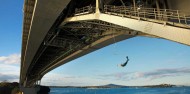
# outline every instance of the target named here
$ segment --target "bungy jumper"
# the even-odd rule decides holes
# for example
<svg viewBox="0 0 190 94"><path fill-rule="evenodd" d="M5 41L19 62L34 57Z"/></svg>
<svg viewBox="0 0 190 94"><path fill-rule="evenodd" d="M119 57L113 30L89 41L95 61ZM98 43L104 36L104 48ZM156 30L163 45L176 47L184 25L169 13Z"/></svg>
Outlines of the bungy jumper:
<svg viewBox="0 0 190 94"><path fill-rule="evenodd" d="M125 67L126 66L129 60L128 56L125 58L127 58L126 62L122 64L121 64L118 66Z"/></svg>

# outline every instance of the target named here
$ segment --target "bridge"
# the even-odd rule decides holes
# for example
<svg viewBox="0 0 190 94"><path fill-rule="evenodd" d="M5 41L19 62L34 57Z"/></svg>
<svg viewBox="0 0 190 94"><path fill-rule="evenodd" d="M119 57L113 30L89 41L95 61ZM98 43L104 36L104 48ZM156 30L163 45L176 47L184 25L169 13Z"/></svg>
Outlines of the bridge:
<svg viewBox="0 0 190 94"><path fill-rule="evenodd" d="M33 91L34 91L36 85L40 83L40 81L45 74L54 69L66 63L94 51L102 48L106 46L120 41L138 36L143 36L147 37L160 38L177 42L186 45L190 46L190 13L182 11L179 11L184 9L179 7L180 10L171 9L172 7L171 2L164 2L167 0L139 0L142 2L137 2L138 0L77 0L25 0L24 7L23 29L22 40L21 66L20 79L20 87L25 88L24 92L30 91L26 94L31 94L31 87ZM188 0L185 2L189 2Z"/></svg>

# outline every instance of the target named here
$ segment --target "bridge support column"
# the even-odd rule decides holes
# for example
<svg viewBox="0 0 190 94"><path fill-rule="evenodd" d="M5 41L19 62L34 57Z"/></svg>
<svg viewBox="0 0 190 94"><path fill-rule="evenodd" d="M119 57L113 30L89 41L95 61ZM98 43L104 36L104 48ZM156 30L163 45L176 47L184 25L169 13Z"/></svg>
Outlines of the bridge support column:
<svg viewBox="0 0 190 94"><path fill-rule="evenodd" d="M37 92L41 89L38 87L33 87L31 88L21 88L21 90L23 93L21 94L37 94Z"/></svg>
<svg viewBox="0 0 190 94"><path fill-rule="evenodd" d="M134 12L136 12L136 0L133 0L133 4ZM135 15L136 15L136 14L135 13Z"/></svg>
<svg viewBox="0 0 190 94"><path fill-rule="evenodd" d="M96 11L95 9L96 13L100 13L99 6L99 0L96 0Z"/></svg>
<svg viewBox="0 0 190 94"><path fill-rule="evenodd" d="M161 20L160 7L159 2L160 1L156 0L156 7L158 15L159 16L158 19Z"/></svg>
<svg viewBox="0 0 190 94"><path fill-rule="evenodd" d="M50 88L46 86L38 86L40 85L34 87L28 88L21 87L20 89L23 93L21 94L49 94L50 90Z"/></svg>

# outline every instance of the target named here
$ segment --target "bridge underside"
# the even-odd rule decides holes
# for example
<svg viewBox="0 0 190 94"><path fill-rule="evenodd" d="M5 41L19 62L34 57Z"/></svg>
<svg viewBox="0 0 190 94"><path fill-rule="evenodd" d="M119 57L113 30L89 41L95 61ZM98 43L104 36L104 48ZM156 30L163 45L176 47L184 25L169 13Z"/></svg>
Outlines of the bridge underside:
<svg viewBox="0 0 190 94"><path fill-rule="evenodd" d="M32 72L30 73L28 81L32 83L38 79L41 79L42 76L48 72L48 71L53 69L76 58L96 50L113 43L139 35L143 35L143 33L138 32L125 27L120 26L98 20L92 20L88 21L81 21L71 22L65 23L59 27L56 32L49 32L46 37L37 54L33 60L34 63L32 64L33 68L29 70Z"/></svg>
<svg viewBox="0 0 190 94"><path fill-rule="evenodd" d="M29 35L28 40L22 43L26 46L26 48L23 46L22 53L21 78L21 85L27 87L33 86L35 82L39 80L48 72L55 68L72 60L82 56L106 46L117 42L137 36L145 36L150 37L161 38L177 42L186 45L190 45L190 35L189 18L185 16L181 17L178 13L174 18L169 18L168 14L165 9L164 11L159 8L167 8L166 2L160 2L160 7L156 6L156 0L149 1L144 4L144 9L138 10L133 6L135 0L120 0L121 2L116 1L118 0L101 0L98 4L95 2L99 0L83 0L79 1L75 0L66 0L68 4L66 8L64 6L62 13L61 10L55 15L54 19L50 19L47 17L43 18L44 15L40 16L39 19L33 19L33 26L30 27L30 34L24 34ZM51 14L51 10L49 13L47 6L43 7L36 7L36 9L47 9L47 13ZM46 29L39 29L41 35L38 35L39 40L37 40L35 36L39 33L37 29L41 27ZM57 9L60 9L61 6L61 1L57 0L56 4L60 5ZM41 4L45 2L44 0L35 3L37 4ZM39 20L40 24L34 25L34 22ZM49 25L43 23L48 19ZM154 9L145 9L145 7L150 7ZM27 30L26 25L24 28ZM38 47L34 46L38 44ZM55 19L57 20L53 23Z"/></svg>

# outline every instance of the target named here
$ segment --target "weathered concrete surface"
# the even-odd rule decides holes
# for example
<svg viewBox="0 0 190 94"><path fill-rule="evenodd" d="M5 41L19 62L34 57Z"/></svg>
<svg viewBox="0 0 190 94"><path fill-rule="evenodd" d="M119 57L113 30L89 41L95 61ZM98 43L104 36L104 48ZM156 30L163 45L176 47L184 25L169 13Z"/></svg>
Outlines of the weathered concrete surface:
<svg viewBox="0 0 190 94"><path fill-rule="evenodd" d="M37 0L34 9L34 11L31 23L32 23L30 27L29 36L28 41L26 47L24 59L22 63L23 63L23 67L22 65L23 70L21 72L21 82L22 84L25 79L26 73L40 45L45 37L47 33L54 23L55 21L63 10L67 5L70 1L70 0Z"/></svg>

